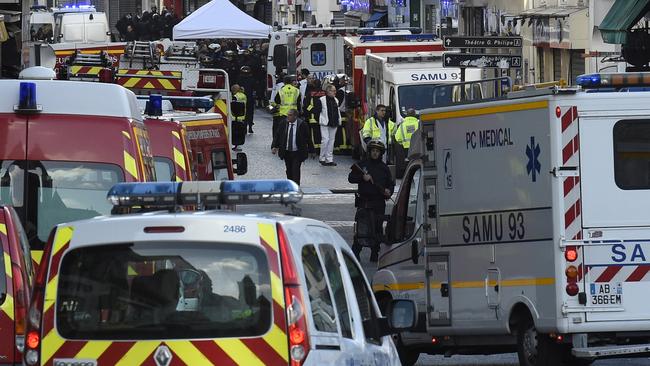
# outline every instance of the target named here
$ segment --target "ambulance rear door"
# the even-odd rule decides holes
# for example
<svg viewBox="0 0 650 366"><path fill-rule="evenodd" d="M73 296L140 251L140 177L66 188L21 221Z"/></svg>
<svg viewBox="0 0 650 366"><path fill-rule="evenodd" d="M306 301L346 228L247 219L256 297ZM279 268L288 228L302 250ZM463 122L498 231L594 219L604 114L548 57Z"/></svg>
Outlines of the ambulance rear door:
<svg viewBox="0 0 650 366"><path fill-rule="evenodd" d="M297 73L303 68L307 68L315 78L322 80L328 75L336 73L336 61L343 49L339 50L335 47L337 43L333 36L323 36L321 32L316 34L305 36L302 41L301 49L302 61L298 57ZM296 45L300 44L298 39Z"/></svg>
<svg viewBox="0 0 650 366"><path fill-rule="evenodd" d="M598 310L587 313L587 321L617 321L650 320L650 309L647 305L647 294L650 289L650 218L647 213L650 194L650 111L646 110L650 99L650 93L597 93L590 95L584 107L578 103L575 114L566 118L566 124L578 122L579 131L574 129L575 137L567 141L563 149L564 160L579 151L579 177L575 183L580 186L581 196L576 203L576 210L568 210L567 219L582 220L584 248L586 306Z"/></svg>

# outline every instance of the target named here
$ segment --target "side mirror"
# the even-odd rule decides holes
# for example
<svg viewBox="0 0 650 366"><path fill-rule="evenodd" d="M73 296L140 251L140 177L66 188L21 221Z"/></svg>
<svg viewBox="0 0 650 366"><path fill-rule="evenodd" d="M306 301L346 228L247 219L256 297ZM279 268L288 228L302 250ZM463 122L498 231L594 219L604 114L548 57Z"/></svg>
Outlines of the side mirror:
<svg viewBox="0 0 650 366"><path fill-rule="evenodd" d="M417 311L415 301L399 299L397 300L392 300L388 307L387 312L388 324L392 333L398 333L413 330L417 322Z"/></svg>
<svg viewBox="0 0 650 366"><path fill-rule="evenodd" d="M238 175L244 175L247 173L248 167L247 155L244 153L237 153L236 159L235 163L236 165L235 173Z"/></svg>

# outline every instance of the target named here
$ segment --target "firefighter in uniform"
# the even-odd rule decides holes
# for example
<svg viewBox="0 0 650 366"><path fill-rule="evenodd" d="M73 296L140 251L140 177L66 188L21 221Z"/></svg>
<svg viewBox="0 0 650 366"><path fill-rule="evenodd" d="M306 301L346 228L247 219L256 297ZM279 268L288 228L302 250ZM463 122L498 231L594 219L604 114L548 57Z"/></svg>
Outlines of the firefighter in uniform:
<svg viewBox="0 0 650 366"><path fill-rule="evenodd" d="M301 98L299 89L293 85L294 76L287 76L284 81L285 85L279 90L275 98L275 102L279 105L279 112L282 117L286 118L288 111L294 109L300 111L301 109Z"/></svg>
<svg viewBox="0 0 650 366"><path fill-rule="evenodd" d="M380 140L372 140L367 144L368 154L366 159L352 165L348 178L348 182L358 184L358 192L355 199L355 205L357 212L355 218L357 230L352 248L355 255L358 259L363 246L371 246L370 262L377 262L380 243L383 237L382 229L386 203L385 202L393 195L395 183L388 167L382 160L382 155L385 151L385 146ZM362 234L362 230L367 231Z"/></svg>
<svg viewBox="0 0 650 366"><path fill-rule="evenodd" d="M339 102L339 109L342 117L341 126L337 132L335 146L335 151L345 151L350 149L351 147L349 143L350 133L348 121L347 96L347 87L349 80L348 76L344 74L338 77L338 88L336 92L336 97Z"/></svg>
<svg viewBox="0 0 650 366"><path fill-rule="evenodd" d="M416 112L412 107L407 110L407 115L396 130L395 135L395 139L396 175L398 178L402 177L406 166L406 159L408 156L408 152L412 136L419 127L419 121Z"/></svg>
<svg viewBox="0 0 650 366"><path fill-rule="evenodd" d="M233 100L231 104L232 122L233 120L232 133L232 144L234 145L233 150L240 151L239 145L243 145L245 142L246 132L246 112L247 98L246 96L238 84L234 84L231 88L231 92L233 96Z"/></svg>
<svg viewBox="0 0 650 366"><path fill-rule="evenodd" d="M310 91L308 96L304 99L306 104L304 113L306 122L308 121L310 129L310 136L315 149L319 149L321 140L320 127L317 110L315 111L317 100L321 97L325 95L325 91L323 90L321 81L317 79L313 79L311 88L306 89Z"/></svg>
<svg viewBox="0 0 650 366"><path fill-rule="evenodd" d="M381 104L376 107L374 116L367 119L361 131L362 137L366 144L371 140L379 140L386 146L390 147L393 141L393 137L395 132L395 123L386 116L386 106ZM387 157L388 154L383 154L383 161L387 162L388 158ZM366 151L369 152L369 151L366 147Z"/></svg>

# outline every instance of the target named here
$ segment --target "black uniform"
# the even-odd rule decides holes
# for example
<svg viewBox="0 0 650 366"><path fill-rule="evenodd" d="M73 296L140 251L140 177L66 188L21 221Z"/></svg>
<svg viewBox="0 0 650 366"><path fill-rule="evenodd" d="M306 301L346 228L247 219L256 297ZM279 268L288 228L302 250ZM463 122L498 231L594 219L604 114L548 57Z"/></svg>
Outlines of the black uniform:
<svg viewBox="0 0 650 366"><path fill-rule="evenodd" d="M381 159L373 159L367 158L354 165L348 177L349 183L358 183L358 193L354 203L357 208L357 219L364 209L371 211L374 215L374 222L375 236L377 240L372 247L371 262L373 259L376 261L379 249L379 239L383 236L382 227L386 204L385 201L384 189L388 189L391 195L393 195L395 183L388 167ZM355 241L352 248L357 258L362 248L360 243ZM367 182L363 180L364 171L372 177L372 182Z"/></svg>

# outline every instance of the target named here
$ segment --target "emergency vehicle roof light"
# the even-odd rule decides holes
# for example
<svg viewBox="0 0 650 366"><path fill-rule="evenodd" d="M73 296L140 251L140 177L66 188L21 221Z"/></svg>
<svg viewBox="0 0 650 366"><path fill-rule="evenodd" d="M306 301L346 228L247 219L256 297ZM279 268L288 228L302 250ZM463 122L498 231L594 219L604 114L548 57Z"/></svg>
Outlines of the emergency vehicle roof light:
<svg viewBox="0 0 650 366"><path fill-rule="evenodd" d="M303 194L298 185L291 180L239 180L237 181L204 181L170 182L122 183L114 185L107 194L107 199L112 205L122 207L131 207L138 206L145 207L172 208L181 205L202 205L215 206L221 204L257 204L270 203L293 204L298 203L302 198Z"/></svg>
<svg viewBox="0 0 650 366"><path fill-rule="evenodd" d="M19 112L30 113L37 112L42 108L36 104L36 83L30 82L21 82L19 86L19 104L14 107L14 111Z"/></svg>
<svg viewBox="0 0 650 366"><path fill-rule="evenodd" d="M163 105L162 100L163 100L161 95L153 94L149 96L149 100L147 104L145 109L145 113L150 116L162 116L163 112Z"/></svg>
<svg viewBox="0 0 650 366"><path fill-rule="evenodd" d="M432 41L437 39L437 36L433 34L400 34L396 35L364 35L360 36L360 42L385 41Z"/></svg>
<svg viewBox="0 0 650 366"><path fill-rule="evenodd" d="M576 84L580 86L584 89L617 88L646 87L650 85L650 72L624 72L622 73L611 73L589 74L585 74L581 75L576 78ZM629 89L626 91L633 91Z"/></svg>

